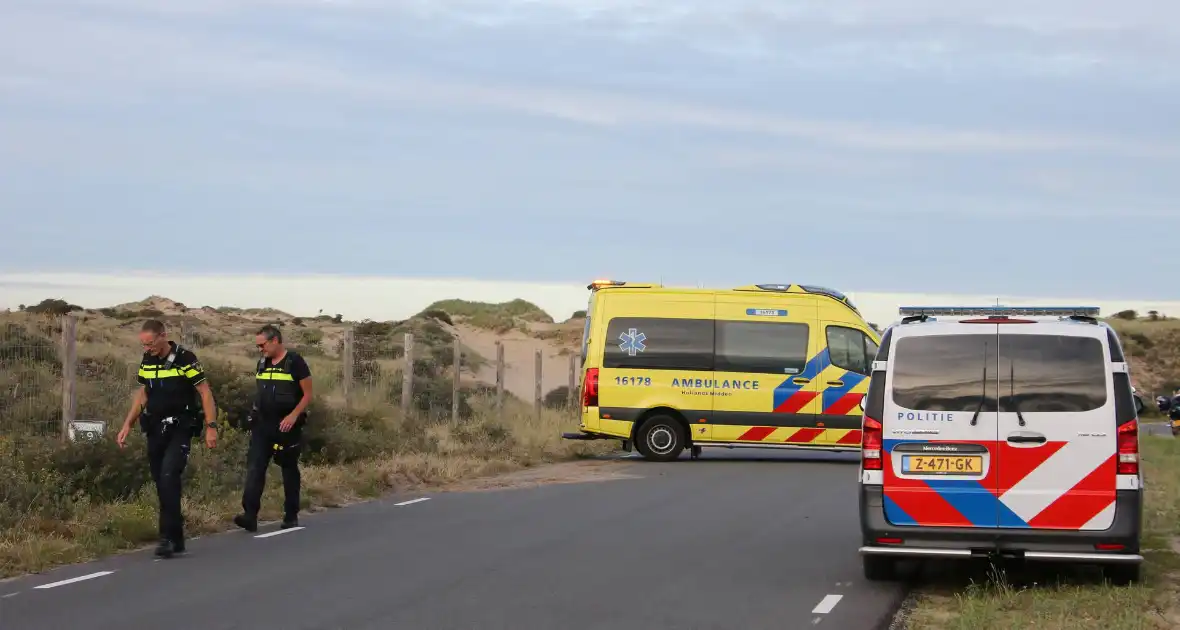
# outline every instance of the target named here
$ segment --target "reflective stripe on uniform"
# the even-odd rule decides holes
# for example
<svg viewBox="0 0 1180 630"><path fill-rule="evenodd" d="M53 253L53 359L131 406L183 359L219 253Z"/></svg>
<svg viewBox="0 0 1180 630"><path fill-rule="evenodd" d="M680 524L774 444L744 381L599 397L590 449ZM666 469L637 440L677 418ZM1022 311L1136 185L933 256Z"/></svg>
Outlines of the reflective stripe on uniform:
<svg viewBox="0 0 1180 630"><path fill-rule="evenodd" d="M257 374L257 380L275 380L292 381L294 380L292 375L288 373L278 372L264 372Z"/></svg>
<svg viewBox="0 0 1180 630"><path fill-rule="evenodd" d="M146 369L142 366L141 366L138 373L141 377L149 379L158 378L178 377L182 376L181 370L175 369L162 370ZM182 375L191 376L196 375L196 371L191 371L190 369L191 374L186 373Z"/></svg>

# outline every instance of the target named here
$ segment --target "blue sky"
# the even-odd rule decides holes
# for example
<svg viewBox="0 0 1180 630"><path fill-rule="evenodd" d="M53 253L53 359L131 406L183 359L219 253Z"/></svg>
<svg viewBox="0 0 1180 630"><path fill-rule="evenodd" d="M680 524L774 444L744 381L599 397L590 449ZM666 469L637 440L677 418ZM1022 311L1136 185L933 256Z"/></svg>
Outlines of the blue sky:
<svg viewBox="0 0 1180 630"><path fill-rule="evenodd" d="M1053 295L1164 299L1179 295L1180 258L1164 240L1180 228L1180 5L1142 0L935 1L642 0L0 0L0 210L4 215L0 268L15 272L151 270L190 273L327 273L581 283L596 276L726 286L756 282L812 282L854 291ZM170 254L149 248L173 232L189 239L185 250Z"/></svg>

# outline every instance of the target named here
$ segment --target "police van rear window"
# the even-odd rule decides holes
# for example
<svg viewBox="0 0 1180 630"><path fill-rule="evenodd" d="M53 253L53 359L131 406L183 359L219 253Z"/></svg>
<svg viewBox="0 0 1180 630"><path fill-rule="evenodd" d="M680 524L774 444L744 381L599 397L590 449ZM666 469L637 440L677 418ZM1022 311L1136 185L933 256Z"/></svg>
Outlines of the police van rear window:
<svg viewBox="0 0 1180 630"><path fill-rule="evenodd" d="M908 337L897 340L892 377L893 402L901 407L918 410L974 412L983 399L982 411L1079 413L1099 408L1107 401L1105 354L1100 340L1087 337L1050 335L941 335Z"/></svg>
<svg viewBox="0 0 1180 630"><path fill-rule="evenodd" d="M894 340L896 351L892 364L891 382L893 402L903 408L928 411L975 412L983 398L982 412L996 411L996 336L973 334L969 335L943 335L904 337Z"/></svg>
<svg viewBox="0 0 1180 630"><path fill-rule="evenodd" d="M1094 410L1105 405L1108 397L1106 382L1106 354L1100 340L1089 337L1054 335L1023 335L1000 335L1000 410L1004 412L1055 412L1076 413Z"/></svg>

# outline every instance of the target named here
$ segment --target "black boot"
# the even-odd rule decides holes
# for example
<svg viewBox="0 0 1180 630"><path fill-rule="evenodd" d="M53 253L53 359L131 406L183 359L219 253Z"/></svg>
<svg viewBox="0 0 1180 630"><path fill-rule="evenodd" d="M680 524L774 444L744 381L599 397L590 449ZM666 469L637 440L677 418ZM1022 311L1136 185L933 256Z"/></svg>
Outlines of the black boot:
<svg viewBox="0 0 1180 630"><path fill-rule="evenodd" d="M162 558L171 558L176 550L173 541L169 539L162 539L157 546L155 550L155 555Z"/></svg>
<svg viewBox="0 0 1180 630"><path fill-rule="evenodd" d="M233 521L237 526L250 532L256 532L258 528L257 523L257 517L251 517L245 514L239 514L233 518Z"/></svg>
<svg viewBox="0 0 1180 630"><path fill-rule="evenodd" d="M286 529L296 527L298 527L299 524L297 515L292 515L290 516L285 516L281 524L281 529Z"/></svg>

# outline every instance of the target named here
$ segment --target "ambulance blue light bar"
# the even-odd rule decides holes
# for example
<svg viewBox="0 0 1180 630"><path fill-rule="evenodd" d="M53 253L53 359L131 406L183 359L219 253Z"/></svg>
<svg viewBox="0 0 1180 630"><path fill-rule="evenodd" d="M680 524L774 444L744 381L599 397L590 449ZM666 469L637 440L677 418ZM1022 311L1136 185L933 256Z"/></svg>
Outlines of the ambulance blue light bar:
<svg viewBox="0 0 1180 630"><path fill-rule="evenodd" d="M1097 318L1100 311L1099 307L1089 306L901 306L898 313L903 317L924 316L1049 316L1069 317L1074 316Z"/></svg>

